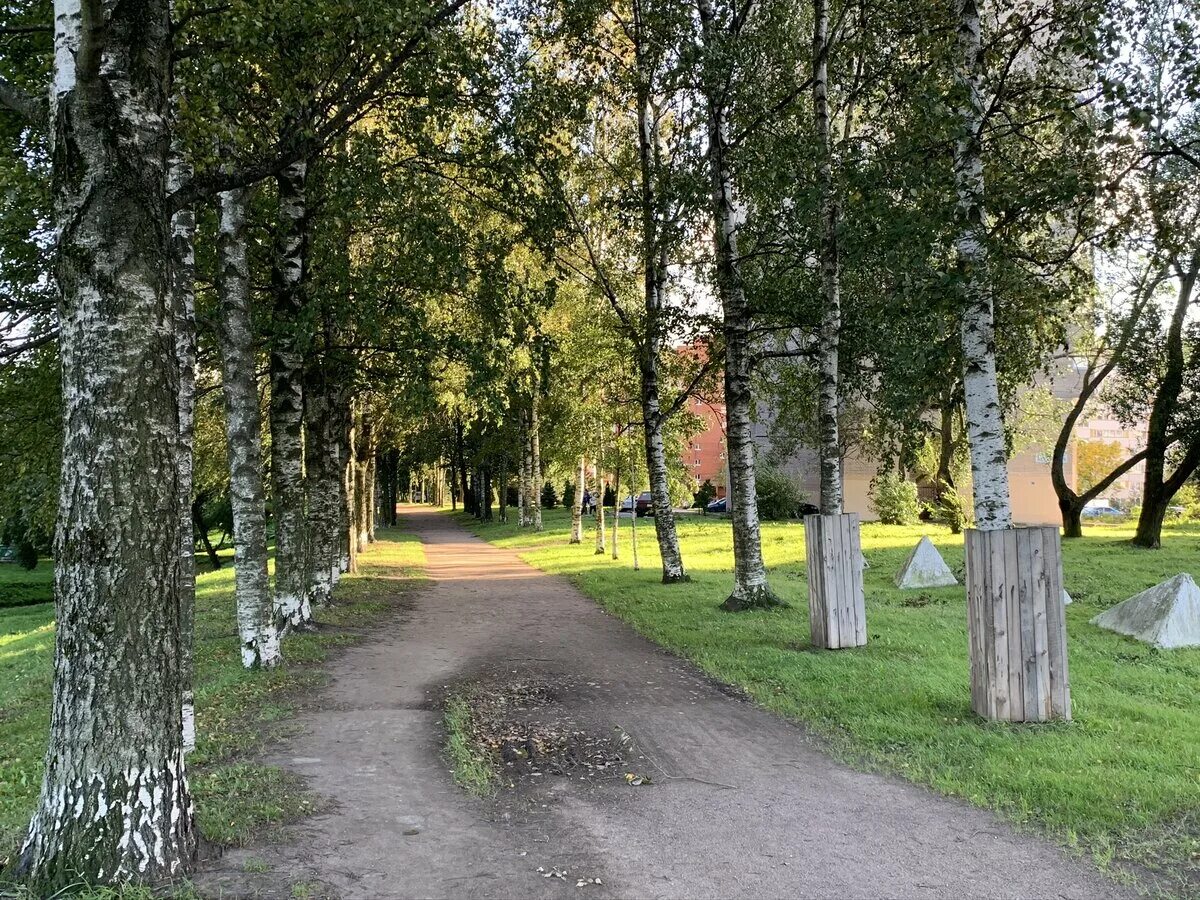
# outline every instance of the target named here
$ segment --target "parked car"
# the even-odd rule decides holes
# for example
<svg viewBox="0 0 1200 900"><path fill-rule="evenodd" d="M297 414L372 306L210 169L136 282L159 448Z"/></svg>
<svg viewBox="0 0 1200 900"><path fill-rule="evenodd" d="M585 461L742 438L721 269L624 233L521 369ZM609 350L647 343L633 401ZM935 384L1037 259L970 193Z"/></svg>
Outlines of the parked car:
<svg viewBox="0 0 1200 900"><path fill-rule="evenodd" d="M651 492L647 491L641 493L637 499L635 504L636 514L639 517L653 516L653 505Z"/></svg>
<svg viewBox="0 0 1200 900"><path fill-rule="evenodd" d="M631 495L622 500L620 506L620 512L623 513L629 512L634 509L636 502L633 496Z"/></svg>
<svg viewBox="0 0 1200 900"><path fill-rule="evenodd" d="M1082 516L1088 518L1117 517L1121 517L1125 515L1123 511L1111 506L1098 506L1087 506L1082 511Z"/></svg>
<svg viewBox="0 0 1200 900"><path fill-rule="evenodd" d="M726 512L728 507L727 498L720 498L710 502L705 508L707 513L722 513Z"/></svg>
<svg viewBox="0 0 1200 900"><path fill-rule="evenodd" d="M797 508L798 517L802 518L809 515L816 515L820 513L819 507L811 503L803 502Z"/></svg>

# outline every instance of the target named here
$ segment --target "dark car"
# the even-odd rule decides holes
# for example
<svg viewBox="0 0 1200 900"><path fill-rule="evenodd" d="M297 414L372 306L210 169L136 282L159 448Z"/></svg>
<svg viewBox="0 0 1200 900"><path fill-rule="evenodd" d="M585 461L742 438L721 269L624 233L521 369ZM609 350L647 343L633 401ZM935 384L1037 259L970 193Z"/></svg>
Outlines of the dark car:
<svg viewBox="0 0 1200 900"><path fill-rule="evenodd" d="M653 504L651 492L647 491L641 493L637 499L635 505L635 509L637 517L644 517L653 515Z"/></svg>
<svg viewBox="0 0 1200 900"><path fill-rule="evenodd" d="M820 513L819 507L813 504L805 502L800 504L797 509L798 516L802 518L809 515L815 515Z"/></svg>
<svg viewBox="0 0 1200 900"><path fill-rule="evenodd" d="M726 512L728 507L727 498L719 498L708 503L704 510L708 513L722 513Z"/></svg>

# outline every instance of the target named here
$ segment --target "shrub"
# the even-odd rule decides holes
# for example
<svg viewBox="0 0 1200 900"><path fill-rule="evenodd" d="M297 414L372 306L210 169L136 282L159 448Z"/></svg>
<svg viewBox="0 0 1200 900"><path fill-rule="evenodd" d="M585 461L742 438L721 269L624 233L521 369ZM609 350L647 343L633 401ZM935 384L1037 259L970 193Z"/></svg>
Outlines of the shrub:
<svg viewBox="0 0 1200 900"><path fill-rule="evenodd" d="M899 525L915 523L919 519L920 508L917 485L913 482L904 480L894 473L886 473L875 478L872 484L871 493L872 504L881 523Z"/></svg>
<svg viewBox="0 0 1200 900"><path fill-rule="evenodd" d="M541 493L541 503L544 508L551 509L557 505L558 499L556 490L551 482L546 482L543 487Z"/></svg>
<svg viewBox="0 0 1200 900"><path fill-rule="evenodd" d="M564 483L564 489L562 495L562 505L567 508L573 508L576 498L576 490L575 485L571 480Z"/></svg>
<svg viewBox="0 0 1200 900"><path fill-rule="evenodd" d="M759 517L766 520L794 518L799 515L799 508L805 499L797 484L789 475L775 468L765 467L756 472L756 493Z"/></svg>
<svg viewBox="0 0 1200 900"><path fill-rule="evenodd" d="M964 528L973 526L973 511L969 500L948 484L942 481L940 495L933 507L934 518L946 522L953 534L960 534Z"/></svg>
<svg viewBox="0 0 1200 900"><path fill-rule="evenodd" d="M20 540L16 547L16 561L23 568L27 570L31 570L35 569L38 563L38 553L36 548L33 543L27 540Z"/></svg>
<svg viewBox="0 0 1200 900"><path fill-rule="evenodd" d="M694 495L694 506L703 510L712 500L716 498L716 488L709 479L706 479L699 488Z"/></svg>

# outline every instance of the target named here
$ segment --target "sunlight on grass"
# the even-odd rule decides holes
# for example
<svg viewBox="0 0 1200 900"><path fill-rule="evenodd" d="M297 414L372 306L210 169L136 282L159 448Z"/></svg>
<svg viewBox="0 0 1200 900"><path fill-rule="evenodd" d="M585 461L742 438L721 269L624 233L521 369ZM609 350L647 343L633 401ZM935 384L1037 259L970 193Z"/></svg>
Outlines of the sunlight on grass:
<svg viewBox="0 0 1200 900"><path fill-rule="evenodd" d="M1062 840L1081 845L1102 859L1114 851L1166 872L1200 867L1200 838L1190 813L1200 806L1200 699L1200 650L1162 652L1089 625L1093 615L1181 570L1195 572L1200 556L1200 526L1169 528L1161 552L1131 548L1132 526L1093 528L1086 539L1064 542L1065 585L1075 601L1067 610L1074 722L1043 727L984 723L970 711L964 588L897 591L891 579L921 535L929 535L961 582L963 575L962 538L938 527L863 526L869 643L853 651L814 651L809 639L803 529L799 523L764 524L761 541L773 587L792 608L730 615L716 608L732 588L729 520L687 515L678 520L682 548L692 581L684 586L662 586L652 520L638 523L641 572L632 571L628 519L621 519L621 560L595 555L588 535L581 547L568 545L569 514L553 510L542 535L461 519L494 543L519 550L525 560L546 571L567 576L585 592L648 637L690 658L711 675L744 688L762 705L806 723L846 760L894 772L1022 821L1043 824Z"/></svg>

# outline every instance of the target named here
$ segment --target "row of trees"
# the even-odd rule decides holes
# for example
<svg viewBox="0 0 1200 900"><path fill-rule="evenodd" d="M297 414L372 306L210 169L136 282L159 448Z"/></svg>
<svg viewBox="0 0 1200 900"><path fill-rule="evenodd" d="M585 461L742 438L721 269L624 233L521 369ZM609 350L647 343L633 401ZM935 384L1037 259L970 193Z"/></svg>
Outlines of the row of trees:
<svg viewBox="0 0 1200 900"><path fill-rule="evenodd" d="M1182 0L1153 0L1134 9L1100 0L912 5L894 0L664 0L467 2L204 2L31 0L0 13L0 124L6 139L0 259L5 321L0 499L9 532L25 542L53 541L58 622L54 706L45 782L20 867L41 885L170 877L189 868L197 841L186 777L196 510L226 496L234 535L240 641L247 666L277 665L282 633L311 623L411 474L486 518L508 516L508 484L517 486L518 522L540 528L539 492L549 470L650 490L664 583L688 578L671 510L690 477L677 462L705 398L724 402L735 564L731 611L774 605L758 536L754 433L761 406L776 409L769 427L819 451L822 513L842 511L841 460L856 448L908 468L932 442L936 483L953 487L967 458L979 528L1010 526L1006 468L1024 389L1064 356L1083 360L1081 400L1064 425L1053 467L1069 535L1090 495L1065 484L1063 459L1089 398L1150 422L1145 460L1147 489L1138 542L1156 545L1167 502L1200 464L1193 323L1196 9ZM275 582L268 578L267 539L274 528Z"/></svg>

